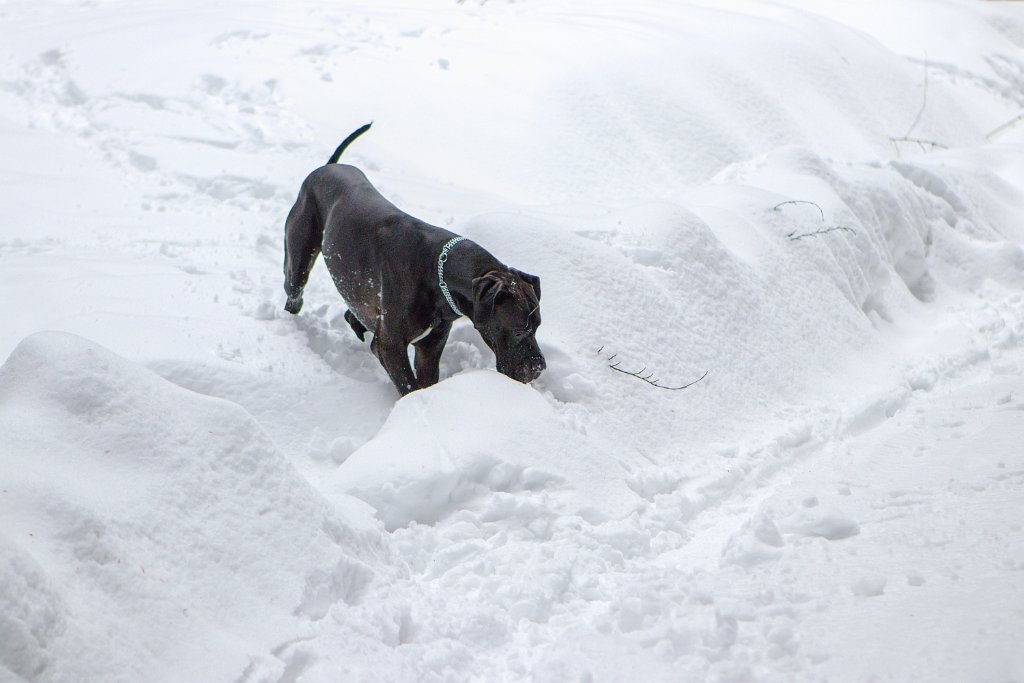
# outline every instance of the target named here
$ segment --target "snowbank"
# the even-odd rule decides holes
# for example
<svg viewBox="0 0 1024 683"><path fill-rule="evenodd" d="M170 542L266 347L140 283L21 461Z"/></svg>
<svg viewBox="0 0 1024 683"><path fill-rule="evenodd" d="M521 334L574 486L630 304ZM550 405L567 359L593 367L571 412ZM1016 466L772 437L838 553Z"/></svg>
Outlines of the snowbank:
<svg viewBox="0 0 1024 683"><path fill-rule="evenodd" d="M374 524L355 513L333 509L300 477L253 419L234 404L186 391L84 339L62 333L39 333L20 343L0 370L0 433L4 433L4 457L0 463L3 562L0 577L0 662L13 673L29 680L225 680L233 677L275 643L276 634L297 620L321 618L332 605L356 602L376 574L373 565L389 559L388 544Z"/></svg>
<svg viewBox="0 0 1024 683"><path fill-rule="evenodd" d="M477 371L460 375L427 390L416 392L398 402L376 437L355 452L340 466L325 489L345 491L370 503L389 530L415 522L432 524L455 511L473 507L473 501L484 493L536 491L551 487L572 489L569 497L549 503L565 513L600 519L627 514L634 498L622 477L613 475L618 462L598 441L587 438L585 431L574 431L537 392L493 371Z"/></svg>

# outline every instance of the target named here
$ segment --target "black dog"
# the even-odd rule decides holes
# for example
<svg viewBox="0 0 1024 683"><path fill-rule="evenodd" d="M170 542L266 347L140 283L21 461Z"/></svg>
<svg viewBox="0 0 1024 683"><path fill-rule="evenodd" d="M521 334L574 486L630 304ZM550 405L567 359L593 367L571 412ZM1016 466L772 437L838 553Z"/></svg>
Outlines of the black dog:
<svg viewBox="0 0 1024 683"><path fill-rule="evenodd" d="M401 211L382 196L356 167L336 163L345 148L371 126L367 123L344 140L324 166L312 172L303 183L286 222L284 271L287 312L298 313L302 306L302 293L315 259L321 251L335 285L349 307L344 316L361 341L368 330L373 332L372 349L401 395L437 383L440 357L454 320L466 314L496 356L497 371L526 384L536 379L547 366L534 337L541 320L539 308L540 278L505 266L480 246L449 231L428 224ZM406 349L411 342L416 347L414 375Z"/></svg>

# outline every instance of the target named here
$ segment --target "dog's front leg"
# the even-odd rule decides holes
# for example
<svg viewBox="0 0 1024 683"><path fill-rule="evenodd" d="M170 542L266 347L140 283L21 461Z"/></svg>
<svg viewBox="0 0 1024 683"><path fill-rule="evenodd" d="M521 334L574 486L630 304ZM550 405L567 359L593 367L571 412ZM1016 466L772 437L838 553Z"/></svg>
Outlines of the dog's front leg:
<svg viewBox="0 0 1024 683"><path fill-rule="evenodd" d="M406 342L401 341L396 335L390 334L379 322L378 327L378 333L374 335L371 345L371 349L387 372L391 380L401 395L405 395L418 388L418 384L409 361Z"/></svg>
<svg viewBox="0 0 1024 683"><path fill-rule="evenodd" d="M415 369L419 388L425 388L436 384L439 378L439 363L441 355L451 329L452 322L442 321L426 336L414 343L416 349L415 356Z"/></svg>

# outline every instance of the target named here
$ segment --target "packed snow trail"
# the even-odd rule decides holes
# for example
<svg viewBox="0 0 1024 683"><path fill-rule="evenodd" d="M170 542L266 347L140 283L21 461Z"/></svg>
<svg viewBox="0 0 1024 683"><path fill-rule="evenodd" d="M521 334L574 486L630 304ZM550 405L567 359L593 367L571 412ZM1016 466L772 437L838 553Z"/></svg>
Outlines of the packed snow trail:
<svg viewBox="0 0 1024 683"><path fill-rule="evenodd" d="M1020 382L1024 328L1024 126L1008 125L1024 106L1024 23L1010 3L921 2L652 3L510 3L390 2L332 8L301 0L284 8L188 1L164 8L117 0L76 5L11 0L0 7L0 188L0 357L0 677L28 681L645 680L1024 680L1021 515ZM281 313L282 222L302 180L353 127L374 118L374 130L346 153L402 209L479 241L506 262L542 276L544 324L537 334L550 367L531 387L494 373L494 359L469 323L454 327L436 387L398 400L377 361L343 323L344 306L322 266L315 267L300 317ZM649 369L670 385L708 376L684 392L665 392L608 368L611 355L628 370Z"/></svg>

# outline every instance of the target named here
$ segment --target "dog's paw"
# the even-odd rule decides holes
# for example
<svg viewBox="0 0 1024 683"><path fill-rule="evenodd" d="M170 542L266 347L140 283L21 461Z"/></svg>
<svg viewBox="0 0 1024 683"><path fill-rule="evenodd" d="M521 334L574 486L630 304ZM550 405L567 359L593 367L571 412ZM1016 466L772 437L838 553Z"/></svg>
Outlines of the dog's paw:
<svg viewBox="0 0 1024 683"><path fill-rule="evenodd" d="M288 297L284 309L293 315L299 313L303 304L303 300L301 296L296 297Z"/></svg>

